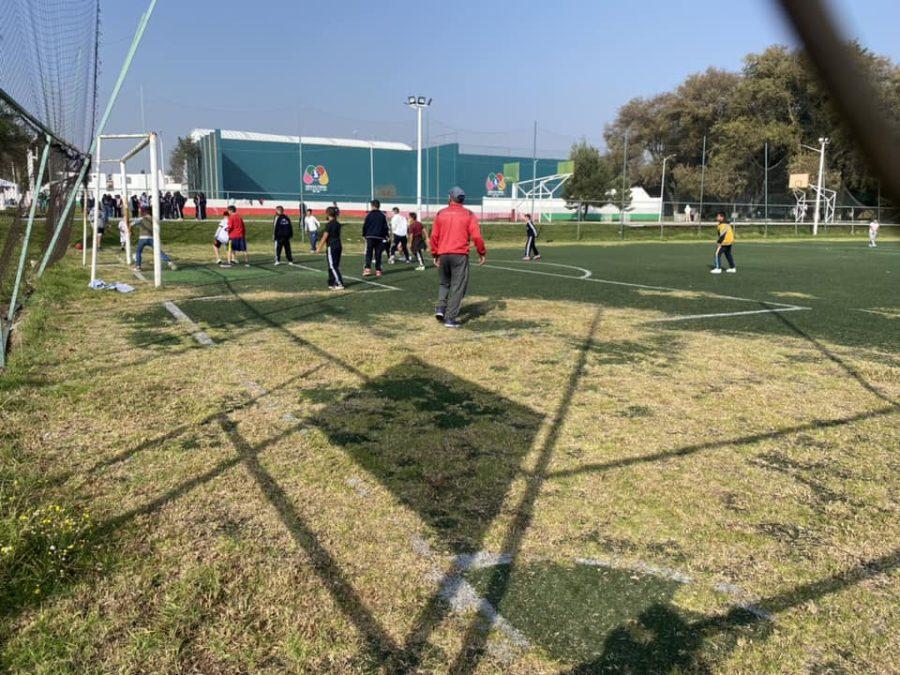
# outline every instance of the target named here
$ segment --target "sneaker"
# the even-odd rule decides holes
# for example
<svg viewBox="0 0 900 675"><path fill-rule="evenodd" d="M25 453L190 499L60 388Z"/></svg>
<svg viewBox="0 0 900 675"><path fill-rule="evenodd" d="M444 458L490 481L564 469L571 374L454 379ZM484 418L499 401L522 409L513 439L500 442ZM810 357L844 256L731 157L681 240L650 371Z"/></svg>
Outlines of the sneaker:
<svg viewBox="0 0 900 675"><path fill-rule="evenodd" d="M436 309L434 314L435 318L439 323L443 323L444 321L445 313L444 315L444 310L440 309Z"/></svg>
<svg viewBox="0 0 900 675"><path fill-rule="evenodd" d="M443 323L444 328L459 328L463 325L454 319L446 319Z"/></svg>
<svg viewBox="0 0 900 675"><path fill-rule="evenodd" d="M737 271L736 267L734 267L726 270L727 273L736 273Z"/></svg>
<svg viewBox="0 0 900 675"><path fill-rule="evenodd" d="M132 270L136 272L142 272L142 268L138 266L134 266L133 268L132 266Z"/></svg>
<svg viewBox="0 0 900 675"><path fill-rule="evenodd" d="M216 263L217 265L221 266L223 265L223 261L219 260L217 260Z"/></svg>
<svg viewBox="0 0 900 675"><path fill-rule="evenodd" d="M536 255L538 256L534 256L533 261L537 261L541 260L541 255Z"/></svg>
<svg viewBox="0 0 900 675"><path fill-rule="evenodd" d="M425 271L426 268L424 266L420 265L415 268L416 271Z"/></svg>
<svg viewBox="0 0 900 675"><path fill-rule="evenodd" d="M274 266L278 266L282 264L281 263L280 261L275 261L274 264Z"/></svg>
<svg viewBox="0 0 900 675"><path fill-rule="evenodd" d="M525 256L521 259L524 261L530 261L531 259L529 256Z"/></svg>
<svg viewBox="0 0 900 675"><path fill-rule="evenodd" d="M721 274L722 272L721 268L715 268L710 270L710 273L715 274Z"/></svg>
<svg viewBox="0 0 900 675"><path fill-rule="evenodd" d="M363 276L370 276L371 274L371 269L369 268L364 268L363 272Z"/></svg>
<svg viewBox="0 0 900 675"><path fill-rule="evenodd" d="M294 262L293 261L289 261L287 264L290 266L295 266Z"/></svg>
<svg viewBox="0 0 900 675"><path fill-rule="evenodd" d="M407 264L412 264L413 261L410 259L405 259L404 263L405 262Z"/></svg>
<svg viewBox="0 0 900 675"><path fill-rule="evenodd" d="M167 263L168 267L171 271L175 271L179 268L177 266L174 262L171 262Z"/></svg>
<svg viewBox="0 0 900 675"><path fill-rule="evenodd" d="M249 263L245 263L245 267L248 267L248 269L251 265Z"/></svg>
<svg viewBox="0 0 900 675"><path fill-rule="evenodd" d="M395 258L394 256L390 256L388 260L388 264L395 264Z"/></svg>
<svg viewBox="0 0 900 675"><path fill-rule="evenodd" d="M382 271L380 270L376 270L375 274L376 278L381 278L382 276Z"/></svg>
<svg viewBox="0 0 900 675"><path fill-rule="evenodd" d="M231 268L233 264L229 263L223 263L221 266L224 268Z"/></svg>
<svg viewBox="0 0 900 675"><path fill-rule="evenodd" d="M334 288L334 290L343 290L346 288L342 285L338 285L332 288Z"/></svg>

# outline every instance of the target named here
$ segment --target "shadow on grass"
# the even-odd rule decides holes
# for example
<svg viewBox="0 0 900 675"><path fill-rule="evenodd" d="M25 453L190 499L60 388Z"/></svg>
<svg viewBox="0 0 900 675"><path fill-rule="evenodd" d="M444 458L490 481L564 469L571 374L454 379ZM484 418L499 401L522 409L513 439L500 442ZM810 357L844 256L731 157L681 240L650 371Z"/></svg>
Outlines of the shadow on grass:
<svg viewBox="0 0 900 675"><path fill-rule="evenodd" d="M499 512L513 479L521 472L522 460L531 447L543 419L538 413L412 357L353 391L340 391L341 402L330 407L328 416L318 423L330 439L430 525L440 547L449 554L480 551L486 530Z"/></svg>
<svg viewBox="0 0 900 675"><path fill-rule="evenodd" d="M508 565L471 571L466 577L478 591L486 591L491 574L507 575L509 589L498 609L503 616L532 642L560 661L580 664L572 673L632 672L661 673L676 671L707 672L713 670L705 654L726 654L739 636L762 638L768 634L771 624L744 610L737 610L712 631L705 615L686 610L675 604L674 597L682 584L676 581L633 571L586 565L561 565L549 562L539 562L512 568Z"/></svg>

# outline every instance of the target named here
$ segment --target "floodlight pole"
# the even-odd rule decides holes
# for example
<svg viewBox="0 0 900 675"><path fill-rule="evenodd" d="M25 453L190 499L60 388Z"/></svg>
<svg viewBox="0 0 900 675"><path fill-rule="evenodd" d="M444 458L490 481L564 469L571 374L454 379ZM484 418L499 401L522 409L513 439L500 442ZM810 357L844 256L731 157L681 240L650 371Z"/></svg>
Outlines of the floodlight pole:
<svg viewBox="0 0 900 675"><path fill-rule="evenodd" d="M417 109L417 185L416 208L417 215L421 213L422 199L422 157L423 135L423 110L431 105L432 98L427 99L423 96L409 96L407 100L407 106Z"/></svg>
<svg viewBox="0 0 900 675"><path fill-rule="evenodd" d="M820 220L820 205L823 188L825 157L825 149L830 139L821 136L819 139L820 146L819 171L817 183L816 198L814 211L813 232L814 237L818 234L818 228Z"/></svg>
<svg viewBox="0 0 900 675"><path fill-rule="evenodd" d="M154 132L150 132L150 155L152 227L154 256L154 287L160 287L162 282L160 230L159 215L160 211L158 157L158 135Z"/></svg>
<svg viewBox="0 0 900 675"><path fill-rule="evenodd" d="M369 141L370 158L370 200L375 200L374 174L374 141Z"/></svg>

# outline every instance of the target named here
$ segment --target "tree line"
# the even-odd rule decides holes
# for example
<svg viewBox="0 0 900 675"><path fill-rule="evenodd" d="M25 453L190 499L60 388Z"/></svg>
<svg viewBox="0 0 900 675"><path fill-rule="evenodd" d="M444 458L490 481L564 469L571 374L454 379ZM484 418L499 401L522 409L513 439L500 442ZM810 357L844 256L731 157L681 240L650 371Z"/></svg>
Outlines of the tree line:
<svg viewBox="0 0 900 675"><path fill-rule="evenodd" d="M627 185L644 187L652 195L660 194L663 159L667 157L665 201L697 201L702 181L706 202L761 204L765 197L767 161L769 203L793 203L788 184L791 173L808 173L813 181L818 174L818 154L802 146L818 146L819 137L830 138L826 154L825 186L837 191L839 204L874 205L879 199L879 186L803 52L775 45L762 52L746 56L740 73L712 68L686 78L675 90L647 98L635 98L621 107L615 120L604 128L605 151L601 151L583 140L572 147L570 158L575 161L575 174L566 187L566 197L572 202L591 200L619 202L625 156L625 140L627 131ZM872 77L878 97L869 103L884 110L894 123L900 125L900 67L891 60L852 43L852 51Z"/></svg>

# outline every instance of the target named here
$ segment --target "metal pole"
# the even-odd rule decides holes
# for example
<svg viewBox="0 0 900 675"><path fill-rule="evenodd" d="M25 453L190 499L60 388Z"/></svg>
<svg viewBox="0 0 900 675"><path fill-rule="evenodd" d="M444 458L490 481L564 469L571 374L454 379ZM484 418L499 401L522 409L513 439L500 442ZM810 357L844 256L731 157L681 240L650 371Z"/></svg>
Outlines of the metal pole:
<svg viewBox="0 0 900 675"><path fill-rule="evenodd" d="M96 168L95 191L95 202L93 224L91 266L91 274L90 278L91 282L95 281L97 268L98 231L99 227L99 216L101 205L100 189L101 175L101 138L98 136L95 141L96 152L95 157Z"/></svg>
<svg viewBox="0 0 900 675"><path fill-rule="evenodd" d="M154 256L154 286L158 288L162 284L160 231L159 214L160 205L159 190L158 156L158 140L155 132L151 132L150 153L151 188L151 210Z"/></svg>
<svg viewBox="0 0 900 675"><path fill-rule="evenodd" d="M623 167L622 182L622 193L620 199L620 239L624 239L625 200L625 196L627 176L627 164L628 140L629 130L626 129L624 137Z"/></svg>
<svg viewBox="0 0 900 675"><path fill-rule="evenodd" d="M660 234L660 240L663 240L664 236L663 227L664 201L665 178L666 174L666 165L669 157L667 155L663 160L661 183L660 205L659 212Z"/></svg>
<svg viewBox="0 0 900 675"><path fill-rule="evenodd" d="M102 117L96 131L97 136L94 143L98 142L99 135L103 132L116 100L129 70L135 54L158 0L151 0L148 9L141 18L134 37ZM70 193L65 207L58 221L38 271L38 277L42 276L54 250L63 226L68 217L75 200L77 186ZM88 169L88 164L86 160L80 171L76 186L80 185ZM89 155L94 149L92 144Z"/></svg>
<svg viewBox="0 0 900 675"><path fill-rule="evenodd" d="M370 200L375 200L374 177L374 141L370 141L369 145L370 147Z"/></svg>
<svg viewBox="0 0 900 675"><path fill-rule="evenodd" d="M36 212L37 204L48 159L51 142L50 136L45 136L45 145L41 157L38 171L35 179L27 223L11 297L7 312L6 326L0 326L0 367L5 366L5 360L7 337L11 330L17 304L19 291L25 267L30 239Z"/></svg>
<svg viewBox="0 0 900 675"><path fill-rule="evenodd" d="M700 200L698 218L698 236L701 232L703 212L704 191L705 185L706 150L707 138L704 134L703 140L702 161L700 195Z"/></svg>
<svg viewBox="0 0 900 675"><path fill-rule="evenodd" d="M531 218L534 219L535 213L535 192L537 188L537 181L536 177L537 163L536 145L537 141L537 121L534 122L533 139L533 150L532 185ZM538 222L540 222L540 218L539 216Z"/></svg>
<svg viewBox="0 0 900 675"><path fill-rule="evenodd" d="M421 213L422 197L422 117L423 105L417 105L417 202L417 213Z"/></svg>
<svg viewBox="0 0 900 675"><path fill-rule="evenodd" d="M768 160L768 151L769 145L767 140L765 146L764 164L765 168L764 188L765 202L764 214L765 224L765 236L767 236L768 222L769 218L768 211L769 206L768 191L768 173L769 169Z"/></svg>
<svg viewBox="0 0 900 675"><path fill-rule="evenodd" d="M88 202L90 194L87 186L82 186L83 204L83 208L82 221L83 225L82 242L82 266L85 267L87 263L87 243L88 221Z"/></svg>
<svg viewBox="0 0 900 675"><path fill-rule="evenodd" d="M130 244L131 238L131 230L128 188L127 181L126 165L125 161L120 161L120 173L122 180L123 219L126 225L125 236L125 245L126 265L131 265L131 248Z"/></svg>
<svg viewBox="0 0 900 675"><path fill-rule="evenodd" d="M814 210L813 234L815 237L818 233L818 228L820 220L820 204L823 187L824 173L825 149L828 139L823 137L819 139L820 145L820 150L819 173L817 183L816 198Z"/></svg>
<svg viewBox="0 0 900 675"><path fill-rule="evenodd" d="M877 187L877 219L880 223L881 217L881 182L879 179Z"/></svg>

